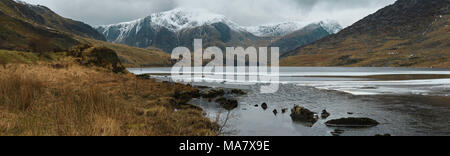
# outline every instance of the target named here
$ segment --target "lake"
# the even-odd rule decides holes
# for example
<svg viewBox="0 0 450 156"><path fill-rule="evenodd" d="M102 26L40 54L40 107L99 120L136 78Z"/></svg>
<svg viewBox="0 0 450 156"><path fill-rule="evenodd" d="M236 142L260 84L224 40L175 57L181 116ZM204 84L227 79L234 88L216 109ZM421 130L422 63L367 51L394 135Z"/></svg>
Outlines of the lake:
<svg viewBox="0 0 450 156"><path fill-rule="evenodd" d="M405 135L450 135L450 69L387 68L358 68L336 67L280 67L280 88L277 92L269 94L260 94L259 89L263 82L235 82L227 81L214 83L209 81L192 83L191 85L226 88L237 88L249 91L248 95L238 97L239 107L230 112L225 111L216 103L194 98L190 103L202 107L212 120L221 119L221 123L226 121L225 130L225 135L254 136L329 136L337 128L327 127L324 123L329 120L347 117L368 117L376 120L382 124L371 128L338 128L344 131L343 135L372 136L378 134ZM290 109L297 104L318 113L325 109L332 114L328 119L321 119L311 127L303 124L294 122L290 116L290 111L284 114L280 111L285 108ZM150 74L153 78L170 81L170 68L128 68L130 72L137 74ZM254 105L260 105L267 102L269 109L265 110ZM272 112L277 108L278 114Z"/></svg>

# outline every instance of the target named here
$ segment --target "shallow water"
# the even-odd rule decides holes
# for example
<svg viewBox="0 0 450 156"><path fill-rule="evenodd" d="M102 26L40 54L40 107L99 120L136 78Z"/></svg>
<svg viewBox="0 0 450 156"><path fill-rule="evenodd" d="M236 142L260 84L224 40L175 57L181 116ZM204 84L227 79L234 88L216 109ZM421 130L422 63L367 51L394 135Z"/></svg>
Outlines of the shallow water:
<svg viewBox="0 0 450 156"><path fill-rule="evenodd" d="M336 129L325 126L325 121L345 117L369 117L381 122L379 126L368 128L338 128L346 131L341 135L365 135L372 136L377 134L408 135L450 135L450 77L442 77L442 75L450 75L450 71L446 69L381 68L303 68L291 67L287 68L281 67L280 72L280 88L278 92L271 94L260 94L259 90L261 83L235 82L210 83L204 82L194 83L193 85L230 88L237 88L248 90L249 94L238 98L239 102L239 107L230 112L224 131L229 135L257 136L266 135L275 136L279 135L286 136L328 136ZM324 120L320 120L311 127L291 121L289 109L285 114L281 114L281 109L286 108L290 109L295 105L300 105L318 113L325 109L332 115ZM218 104L195 98L191 103L201 106L213 121L219 116L223 124L228 113L220 108ZM158 75L170 73L170 68L153 68L137 69L128 69L135 74L150 73L156 78L167 80L171 77ZM431 75L426 79L399 80L395 78L406 75ZM370 77L376 75L389 75L392 80L384 78ZM270 108L265 111L259 106L265 102ZM278 114L271 113L274 109L278 110ZM441 75L435 79L433 75ZM351 115L347 112L354 113Z"/></svg>

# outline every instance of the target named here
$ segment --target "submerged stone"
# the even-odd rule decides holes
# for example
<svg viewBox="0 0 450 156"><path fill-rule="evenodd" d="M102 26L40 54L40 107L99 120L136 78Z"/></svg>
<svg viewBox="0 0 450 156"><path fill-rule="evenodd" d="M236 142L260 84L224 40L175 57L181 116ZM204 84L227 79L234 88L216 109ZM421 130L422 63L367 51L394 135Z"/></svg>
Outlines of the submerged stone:
<svg viewBox="0 0 450 156"><path fill-rule="evenodd" d="M368 118L340 118L342 119L338 119L327 121L325 124L330 127L373 127L379 125L379 124L380 123L375 120Z"/></svg>
<svg viewBox="0 0 450 156"><path fill-rule="evenodd" d="M239 96L247 94L247 93L240 89L233 89L229 92L231 92L231 94L238 95Z"/></svg>
<svg viewBox="0 0 450 156"><path fill-rule="evenodd" d="M323 110L321 116L322 119L325 119L329 117L330 115L330 113L325 110Z"/></svg>

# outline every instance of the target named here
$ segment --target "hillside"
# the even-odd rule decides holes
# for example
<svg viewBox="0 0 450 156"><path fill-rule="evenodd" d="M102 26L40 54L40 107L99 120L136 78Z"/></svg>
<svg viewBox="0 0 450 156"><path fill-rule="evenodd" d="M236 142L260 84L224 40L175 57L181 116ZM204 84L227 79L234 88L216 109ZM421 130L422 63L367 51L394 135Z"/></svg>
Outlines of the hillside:
<svg viewBox="0 0 450 156"><path fill-rule="evenodd" d="M338 24L336 25L340 28L332 30L325 26L323 26L323 22L319 22L321 23L316 23L308 25L301 29L293 32L280 38L280 39L276 40L269 45L269 47L279 47L280 49L280 54L282 55L295 49L301 46L309 44L320 39L329 35L331 35L341 30L340 26Z"/></svg>
<svg viewBox="0 0 450 156"><path fill-rule="evenodd" d="M450 27L448 27L450 19L450 0L399 0L394 4L386 7L346 28L337 34L329 36L309 45L301 47L284 55L280 65L287 66L377 66L400 67L437 67L450 68L450 43L448 42L450 37Z"/></svg>
<svg viewBox="0 0 450 156"><path fill-rule="evenodd" d="M78 45L104 46L113 49L118 55L123 64L127 67L156 66L167 66L171 65L170 56L157 49L144 49L118 44L108 43L103 35L99 33L93 28L87 24L62 17L52 11L46 7L38 5L33 5L18 1L8 0L0 0L0 49L34 52L37 53L45 53L67 51Z"/></svg>
<svg viewBox="0 0 450 156"><path fill-rule="evenodd" d="M114 50L117 54L122 64L126 67L165 67L170 66L174 63L171 60L170 55L157 48L146 48L146 49L135 47L130 46L122 44L118 44L102 41L86 38L81 37L77 37L77 40L84 44L88 44L94 46L101 46L110 48Z"/></svg>
<svg viewBox="0 0 450 156"><path fill-rule="evenodd" d="M8 15L14 18L20 19L28 22L32 24L38 24L44 26L48 29L54 29L65 32L85 37L93 38L99 40L106 40L105 37L90 26L82 22L76 21L66 18L60 16L45 6L28 4L24 2L19 1L7 0L0 0L0 7L3 12Z"/></svg>
<svg viewBox="0 0 450 156"><path fill-rule="evenodd" d="M5 49L25 51L59 51L69 48L79 43L75 40L69 35L55 30L47 29L46 27L32 24L23 20L13 17L7 14L1 8L0 13L0 49ZM36 45L42 45L38 47Z"/></svg>

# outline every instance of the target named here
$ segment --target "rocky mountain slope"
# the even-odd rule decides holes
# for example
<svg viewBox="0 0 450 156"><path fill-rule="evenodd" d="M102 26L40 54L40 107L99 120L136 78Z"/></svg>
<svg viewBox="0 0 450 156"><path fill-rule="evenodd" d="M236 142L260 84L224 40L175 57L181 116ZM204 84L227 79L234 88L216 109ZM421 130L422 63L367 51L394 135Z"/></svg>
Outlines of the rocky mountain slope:
<svg viewBox="0 0 450 156"><path fill-rule="evenodd" d="M279 47L280 49L280 54L284 54L304 45L306 45L323 38L329 35L334 34L340 31L343 28L338 24L328 23L322 22L318 22L320 23L316 23L308 25L300 29L282 37L280 39L276 40L269 45L269 47Z"/></svg>
<svg viewBox="0 0 450 156"><path fill-rule="evenodd" d="M60 16L48 8L44 6L38 5L33 5L23 2L19 0L11 1L13 0L1 0L2 4L6 6L5 12L10 15L16 18L20 18L28 21L34 23L48 27L50 29L55 29L78 35L80 36L93 38L99 40L106 40L105 37L90 26L82 22L76 21L66 18Z"/></svg>
<svg viewBox="0 0 450 156"><path fill-rule="evenodd" d="M335 34L344 28L337 22L332 20L324 20L326 21L315 22L317 23L312 23L292 22L292 21L266 25L256 26L245 27L245 30L257 36L262 37L280 37L288 35L293 33L312 24L320 25L322 27L330 34Z"/></svg>
<svg viewBox="0 0 450 156"><path fill-rule="evenodd" d="M312 44L301 47L284 55L285 58L280 63L286 66L378 66L431 67L450 67L450 29L449 25L450 19L450 0L399 0L394 4L386 7L346 28L335 35L328 36Z"/></svg>
<svg viewBox="0 0 450 156"><path fill-rule="evenodd" d="M117 52L120 59L126 67L151 66L167 66L171 65L170 56L158 49L144 49L106 42L105 37L90 26L81 22L74 21L60 16L44 6L28 4L20 1L6 0L0 0L0 49L43 53L67 51L78 45L102 46L110 48Z"/></svg>
<svg viewBox="0 0 450 156"><path fill-rule="evenodd" d="M180 8L165 12L153 14L145 18L129 22L97 27L97 30L105 35L108 41L115 43L121 43L133 46L144 48L152 46L160 48L167 52L171 52L174 48L179 46L192 47L193 38L202 38L205 46L212 45L224 48L225 46L240 45L248 45L259 38L247 32L235 23L223 16L203 10L196 10Z"/></svg>
<svg viewBox="0 0 450 156"><path fill-rule="evenodd" d="M169 53L176 47L181 46L192 48L194 39L198 38L202 38L204 47L215 46L222 48L229 46L268 46L271 42L276 40L285 35L295 36L298 38L285 38L282 42L291 39L299 40L303 34L294 32L304 27L302 24L294 22L287 22L276 24L254 27L247 27L241 26L222 15L217 14L204 10L197 10L182 8L179 8L165 12L156 13L144 18L129 22L102 26L97 27L97 30L105 35L108 41L115 43L120 43L143 48L152 46L160 48ZM329 34L334 33L342 29L339 24L330 22L321 22L320 24ZM303 44L289 45L288 49L297 48ZM320 39L323 35L316 37L311 37L308 41L312 39ZM304 43L294 41L291 43Z"/></svg>
<svg viewBox="0 0 450 156"><path fill-rule="evenodd" d="M45 26L37 24L32 20L25 18L25 12L29 15L35 15L31 9L23 4L16 3L15 1L9 0L0 0L0 49L4 49L26 51L58 51L78 44L78 42L67 34ZM40 45L39 47L36 45Z"/></svg>

